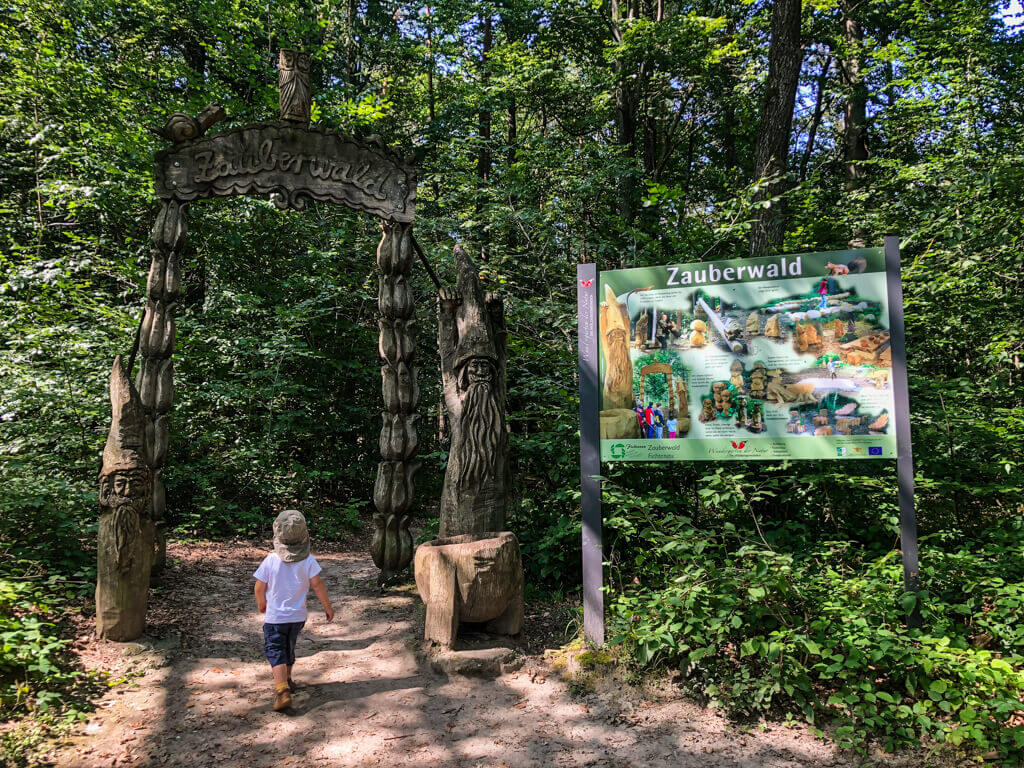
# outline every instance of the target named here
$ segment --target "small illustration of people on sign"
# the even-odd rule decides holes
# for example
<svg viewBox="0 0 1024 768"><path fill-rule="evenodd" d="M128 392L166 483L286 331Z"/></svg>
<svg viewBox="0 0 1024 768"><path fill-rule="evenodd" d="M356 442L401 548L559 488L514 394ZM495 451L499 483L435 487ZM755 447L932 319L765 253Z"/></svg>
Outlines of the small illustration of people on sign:
<svg viewBox="0 0 1024 768"><path fill-rule="evenodd" d="M828 305L829 285L830 277L826 276L821 279L818 289L818 293L820 297L819 309L825 309Z"/></svg>

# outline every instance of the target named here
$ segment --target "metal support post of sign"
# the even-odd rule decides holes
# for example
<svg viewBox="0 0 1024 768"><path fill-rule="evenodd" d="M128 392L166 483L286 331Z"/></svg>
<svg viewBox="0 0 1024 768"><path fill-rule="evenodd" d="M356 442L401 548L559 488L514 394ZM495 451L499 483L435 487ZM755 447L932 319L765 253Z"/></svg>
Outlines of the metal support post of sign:
<svg viewBox="0 0 1024 768"><path fill-rule="evenodd" d="M580 409L580 443L584 628L585 637L591 644L604 645L603 565L600 464L599 415L597 300L597 269L595 264L577 264L578 344L578 366Z"/></svg>
<svg viewBox="0 0 1024 768"><path fill-rule="evenodd" d="M897 441L897 466L900 521L900 542L904 574L905 592L917 593L919 589L918 539L914 498L914 475L909 412L909 401L901 270L900 263L899 237L886 235L884 242L892 360L892 378L895 412L895 426ZM922 622L917 604L906 620L911 627L920 627Z"/></svg>

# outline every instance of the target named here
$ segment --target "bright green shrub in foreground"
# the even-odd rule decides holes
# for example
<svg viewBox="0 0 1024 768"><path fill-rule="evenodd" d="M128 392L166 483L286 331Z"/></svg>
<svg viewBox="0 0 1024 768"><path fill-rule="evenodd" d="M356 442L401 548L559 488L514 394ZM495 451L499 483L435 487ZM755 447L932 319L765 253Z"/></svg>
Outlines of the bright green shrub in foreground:
<svg viewBox="0 0 1024 768"><path fill-rule="evenodd" d="M61 636L54 622L51 607L41 602L43 591L28 583L0 578L0 714L20 709L47 710L59 697L61 691L77 678L77 673L68 669L63 654L69 641Z"/></svg>
<svg viewBox="0 0 1024 768"><path fill-rule="evenodd" d="M850 541L821 541L789 535L776 537L762 524L747 532L728 522L716 530L696 528L690 518L670 513L657 495L615 497L617 515L606 521L616 534L637 542L628 568L647 576L619 590L609 605L616 637L642 666L678 665L689 688L736 714L751 715L782 709L801 712L811 723L836 725L836 738L845 746L862 748L872 738L889 749L930 739L998 753L1009 761L1024 754L1024 631L1019 620L1024 584L1024 526L1019 519L1002 523L969 544L957 547L921 540L923 630L907 629L903 616L913 605L913 596L903 594L901 556L894 550L879 554ZM701 492L706 496L716 493L714 481Z"/></svg>
<svg viewBox="0 0 1024 768"><path fill-rule="evenodd" d="M104 682L103 676L87 673L71 652L67 626L59 619L69 606L79 603L90 585L91 574L75 573L76 581L70 581L58 573L45 572L34 562L14 558L0 550L0 721L6 725L0 731L0 765L20 766L33 764L31 754L44 739L60 733L85 719L92 706L89 699L117 681Z"/></svg>

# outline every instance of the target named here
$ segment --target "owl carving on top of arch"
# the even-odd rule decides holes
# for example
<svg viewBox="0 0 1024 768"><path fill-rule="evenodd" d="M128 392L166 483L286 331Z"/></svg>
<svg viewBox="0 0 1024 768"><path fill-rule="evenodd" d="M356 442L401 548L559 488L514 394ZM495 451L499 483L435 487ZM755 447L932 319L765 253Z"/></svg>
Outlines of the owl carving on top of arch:
<svg viewBox="0 0 1024 768"><path fill-rule="evenodd" d="M310 73L310 55L306 52L282 48L279 55L279 100L280 118L287 120L309 122L311 106Z"/></svg>

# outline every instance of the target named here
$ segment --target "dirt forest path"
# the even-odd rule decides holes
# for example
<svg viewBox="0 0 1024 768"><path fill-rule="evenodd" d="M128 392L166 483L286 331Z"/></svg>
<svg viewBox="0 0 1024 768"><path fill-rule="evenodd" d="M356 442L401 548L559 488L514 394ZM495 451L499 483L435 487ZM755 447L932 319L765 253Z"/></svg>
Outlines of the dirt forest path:
<svg viewBox="0 0 1024 768"><path fill-rule="evenodd" d="M261 652L262 633L251 593L251 574L266 551L247 544L172 544L170 567L152 602L149 637L136 644L88 643L82 652L87 664L121 673L134 670L139 676L109 692L89 721L50 753L52 763L67 768L202 766L258 768L264 766L365 766L435 768L518 768L548 766L787 768L853 764L852 760L802 727L741 728L705 709L675 699L643 700L616 689L574 695L541 655L528 655L522 668L493 680L438 674L416 654L423 619L420 601L412 590L381 594L376 585L376 570L365 553L318 554L337 611L334 624L326 624L314 597L310 596L310 618L299 642L295 679L300 686L291 714L273 713L269 670Z"/></svg>

